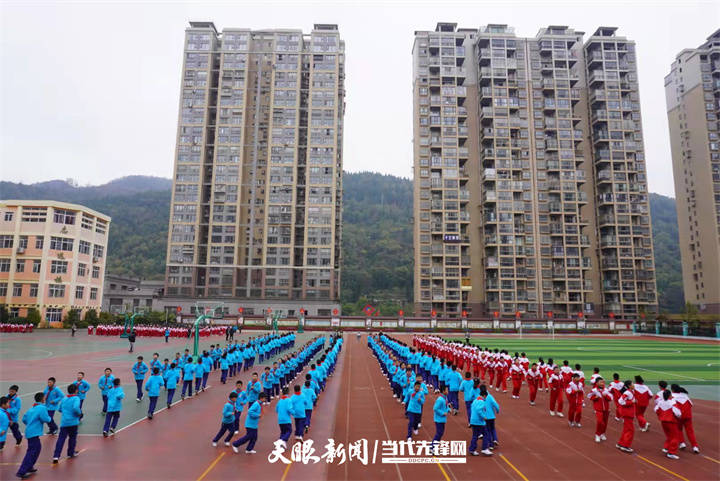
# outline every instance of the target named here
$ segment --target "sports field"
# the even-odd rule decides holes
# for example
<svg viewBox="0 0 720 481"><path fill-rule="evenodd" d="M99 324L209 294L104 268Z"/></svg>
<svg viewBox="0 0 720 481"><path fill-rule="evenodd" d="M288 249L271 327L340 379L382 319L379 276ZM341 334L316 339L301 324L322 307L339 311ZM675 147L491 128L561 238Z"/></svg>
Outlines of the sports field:
<svg viewBox="0 0 720 481"><path fill-rule="evenodd" d="M516 352L525 352L531 361L536 361L538 357L551 358L559 365L566 359L572 365L579 363L589 379L594 367L599 367L602 375L610 379L613 373L619 373L622 380L631 379L635 375L641 375L648 385L655 385L660 379L684 385L698 386L693 391L696 397L720 401L720 342L705 343L645 338L632 339L578 338L526 338L472 337L470 342L480 347L507 349L511 356Z"/></svg>

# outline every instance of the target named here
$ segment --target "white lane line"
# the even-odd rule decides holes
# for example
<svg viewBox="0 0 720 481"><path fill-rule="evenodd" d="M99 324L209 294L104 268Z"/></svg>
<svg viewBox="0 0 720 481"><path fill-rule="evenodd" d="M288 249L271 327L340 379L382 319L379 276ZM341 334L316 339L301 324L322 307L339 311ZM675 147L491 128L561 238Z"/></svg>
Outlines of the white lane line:
<svg viewBox="0 0 720 481"><path fill-rule="evenodd" d="M627 368L643 370L644 371L667 375L671 376L680 377L687 379L699 381L708 381L705 379L698 378L687 376L681 375L676 373L660 371L652 370L640 367L627 365L623 365L623 367Z"/></svg>
<svg viewBox="0 0 720 481"><path fill-rule="evenodd" d="M628 350L626 347L614 348L607 348L595 349L591 348L577 347L576 349L579 351L597 352L616 351L622 351L624 352ZM654 348L647 351L649 353L657 351L675 353L682 353L682 350L668 349L661 349L663 348L656 349Z"/></svg>

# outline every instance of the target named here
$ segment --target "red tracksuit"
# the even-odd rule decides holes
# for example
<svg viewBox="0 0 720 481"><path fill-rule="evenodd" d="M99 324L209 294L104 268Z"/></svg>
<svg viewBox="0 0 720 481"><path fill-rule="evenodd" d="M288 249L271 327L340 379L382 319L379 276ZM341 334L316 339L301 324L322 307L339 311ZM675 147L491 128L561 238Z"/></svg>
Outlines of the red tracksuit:
<svg viewBox="0 0 720 481"><path fill-rule="evenodd" d="M566 389L568 400L568 422L580 423L581 422L583 398L583 391L581 383L571 381L568 385Z"/></svg>
<svg viewBox="0 0 720 481"><path fill-rule="evenodd" d="M674 393L673 397L679 410L682 412L679 420L680 442L684 442L683 428L684 429L690 443L693 448L700 447L695 436L692 420L692 402L686 393Z"/></svg>
<svg viewBox="0 0 720 481"><path fill-rule="evenodd" d="M658 401L654 409L662 425L666 438L663 448L670 454L677 455L678 449L682 435L680 429L679 419L682 415L681 411L676 405L675 400L671 399Z"/></svg>
<svg viewBox="0 0 720 481"><path fill-rule="evenodd" d="M526 377L528 385L529 395L529 401L534 404L537 394L539 384L542 378L540 371L536 370L529 370Z"/></svg>
<svg viewBox="0 0 720 481"><path fill-rule="evenodd" d="M610 383L608 388L613 397L616 410L614 411L616 412L615 416L617 419L621 418L620 413L620 407L618 401L621 395L621 390L623 386L623 383L619 381L614 381Z"/></svg>
<svg viewBox="0 0 720 481"><path fill-rule="evenodd" d="M494 364L495 363L491 362L487 364L487 370L489 377L489 386L492 387L495 376L495 369Z"/></svg>
<svg viewBox="0 0 720 481"><path fill-rule="evenodd" d="M554 373L549 377L550 393L550 403L549 407L551 412L556 412L561 413L563 409L563 398L562 394L563 386L563 382L561 377L556 375Z"/></svg>
<svg viewBox="0 0 720 481"><path fill-rule="evenodd" d="M588 399L592 400L596 419L596 429L595 433L598 437L606 433L610 406L613 401L613 397L609 390L606 388L601 391L596 387L587 395Z"/></svg>
<svg viewBox="0 0 720 481"><path fill-rule="evenodd" d="M618 444L623 447L630 448L634 437L635 400L634 396L631 390L627 390L619 397L618 402L619 406L618 413L623 420L623 429Z"/></svg>
<svg viewBox="0 0 720 481"><path fill-rule="evenodd" d="M519 396L520 390L522 383L523 375L523 371L521 366L513 364L510 368L509 372L511 376L513 386L512 391L512 395L515 397Z"/></svg>
<svg viewBox="0 0 720 481"><path fill-rule="evenodd" d="M636 417L640 428L645 428L647 421L644 414L652 398L652 392L645 384L635 384L634 391L636 402L635 406L636 412Z"/></svg>

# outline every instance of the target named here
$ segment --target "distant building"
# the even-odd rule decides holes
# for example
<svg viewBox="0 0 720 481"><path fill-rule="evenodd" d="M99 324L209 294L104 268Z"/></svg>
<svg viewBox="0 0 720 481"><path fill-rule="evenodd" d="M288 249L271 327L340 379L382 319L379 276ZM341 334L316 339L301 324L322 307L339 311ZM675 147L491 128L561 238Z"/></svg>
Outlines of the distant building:
<svg viewBox="0 0 720 481"><path fill-rule="evenodd" d="M0 204L0 304L4 304L12 317L26 317L30 308L38 309L43 319L52 322L61 321L71 309L78 309L82 316L88 309L99 310L102 301L110 217L80 205L44 200L2 200Z"/></svg>
<svg viewBox="0 0 720 481"><path fill-rule="evenodd" d="M665 78L665 88L672 157L685 301L699 306L701 312L720 313L720 29L714 32L699 48L682 50L677 56L671 67L671 71Z"/></svg>
<svg viewBox="0 0 720 481"><path fill-rule="evenodd" d="M262 311L268 306L291 311L304 304L310 313L330 311L339 307L342 200L342 148L345 102L345 47L336 24L316 24L309 34L299 29L254 30L228 27L219 32L212 22L191 22L185 33L171 210L168 237L165 294L168 303L173 297L179 305L190 305L196 300L224 302L231 312L240 307Z"/></svg>
<svg viewBox="0 0 720 481"><path fill-rule="evenodd" d="M137 308L142 308L154 311L163 311L163 306L160 301L162 297L164 289L164 280L159 280L155 281L151 280L145 280L108 274L105 278L104 287L104 293L102 301L102 310L110 313L132 312Z"/></svg>

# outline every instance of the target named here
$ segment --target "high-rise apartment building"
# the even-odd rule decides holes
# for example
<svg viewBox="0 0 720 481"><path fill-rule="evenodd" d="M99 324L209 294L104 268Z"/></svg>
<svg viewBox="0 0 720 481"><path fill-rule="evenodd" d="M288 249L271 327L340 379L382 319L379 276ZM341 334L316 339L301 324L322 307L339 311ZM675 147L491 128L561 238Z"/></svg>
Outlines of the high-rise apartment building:
<svg viewBox="0 0 720 481"><path fill-rule="evenodd" d="M569 316L577 314L631 316L656 310L654 266L633 42L615 34L615 28L600 28L583 44L583 34L561 25L542 28L534 38L519 38L508 25L490 25L477 29L457 29L455 24L439 23L435 31L416 32L414 48L415 139L415 305L417 314L459 315L514 314Z"/></svg>
<svg viewBox="0 0 720 481"><path fill-rule="evenodd" d="M173 298L225 300L231 309L242 305L248 311L269 306L293 310L303 307L312 314L329 313L339 299L342 198L342 143L344 107L344 44L335 25L316 24L309 35L299 30L256 30L228 28L219 33L211 22L192 22L186 31L168 248L165 295Z"/></svg>
<svg viewBox="0 0 720 481"><path fill-rule="evenodd" d="M666 102L671 144L685 301L698 305L702 312L720 313L720 91L720 30L716 30L699 48L684 50L678 54L669 74L665 78Z"/></svg>

